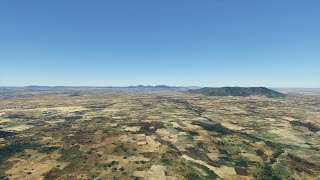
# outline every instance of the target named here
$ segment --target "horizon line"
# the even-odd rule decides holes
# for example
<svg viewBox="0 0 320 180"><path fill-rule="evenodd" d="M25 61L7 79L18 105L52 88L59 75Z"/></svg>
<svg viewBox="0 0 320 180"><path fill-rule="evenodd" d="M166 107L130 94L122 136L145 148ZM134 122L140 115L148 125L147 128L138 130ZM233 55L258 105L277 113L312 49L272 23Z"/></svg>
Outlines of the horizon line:
<svg viewBox="0 0 320 180"><path fill-rule="evenodd" d="M152 85L145 85L139 84L137 85L126 85L122 86L104 85L96 85L98 86L92 85L0 85L1 88L6 87L4 88L16 87L20 88L31 87L46 87L50 88L65 87L71 87L77 88L75 87L82 88L125 88L129 87L148 86L154 87L159 86L165 86L178 88L189 87L197 87L201 88L206 87L216 88L227 87L258 87L277 88L287 88L294 89L298 88L303 89L320 89L320 87L281 87L263 86L237 86L239 85L231 86L227 86L229 85L223 86L206 86L188 85L184 85L186 86L181 85L175 86L177 85L168 85L164 84Z"/></svg>

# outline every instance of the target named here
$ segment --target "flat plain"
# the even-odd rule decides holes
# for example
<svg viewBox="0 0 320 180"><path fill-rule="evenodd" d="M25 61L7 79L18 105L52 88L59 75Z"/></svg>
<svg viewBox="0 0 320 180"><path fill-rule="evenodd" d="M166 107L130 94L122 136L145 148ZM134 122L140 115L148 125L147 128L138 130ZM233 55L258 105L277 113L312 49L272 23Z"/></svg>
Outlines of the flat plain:
<svg viewBox="0 0 320 180"><path fill-rule="evenodd" d="M0 90L0 179L158 179L301 179L320 179L320 93L306 94L290 94L286 97L276 98L270 98L257 96L241 97L215 97L170 90L158 91L121 90L80 88L76 89L27 90L12 89L8 88Z"/></svg>

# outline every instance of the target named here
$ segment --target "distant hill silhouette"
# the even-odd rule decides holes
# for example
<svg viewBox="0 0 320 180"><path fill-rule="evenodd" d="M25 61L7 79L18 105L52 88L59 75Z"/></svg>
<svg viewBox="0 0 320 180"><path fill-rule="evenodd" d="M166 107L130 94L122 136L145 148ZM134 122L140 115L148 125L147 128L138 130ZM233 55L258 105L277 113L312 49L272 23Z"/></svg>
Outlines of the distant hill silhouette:
<svg viewBox="0 0 320 180"><path fill-rule="evenodd" d="M249 96L254 95L270 97L283 97L286 95L284 94L279 92L263 87L228 87L214 88L207 87L203 88L194 90L189 90L186 92L193 93L197 93L209 96Z"/></svg>
<svg viewBox="0 0 320 180"><path fill-rule="evenodd" d="M154 86L148 85L139 85L135 86L129 86L126 88L137 89L173 89L178 87L169 86L165 85L158 85Z"/></svg>
<svg viewBox="0 0 320 180"><path fill-rule="evenodd" d="M179 91L183 91L191 89L195 89L199 87L191 86L175 86L161 85L157 85L153 86L149 85L136 85L138 86L134 86L122 87L126 89L141 90L168 90Z"/></svg>

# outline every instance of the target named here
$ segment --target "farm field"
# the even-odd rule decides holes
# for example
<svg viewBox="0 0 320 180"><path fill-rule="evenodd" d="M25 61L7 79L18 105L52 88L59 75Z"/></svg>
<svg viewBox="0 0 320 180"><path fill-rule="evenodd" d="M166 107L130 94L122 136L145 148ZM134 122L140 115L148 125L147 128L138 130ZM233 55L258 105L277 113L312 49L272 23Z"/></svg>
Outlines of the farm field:
<svg viewBox="0 0 320 180"><path fill-rule="evenodd" d="M258 96L241 97L221 96L206 96L199 94L192 94L181 91L167 90L156 91L152 90L84 89L62 89L21 91L17 89L5 90L0 91L0 179L155 179L162 180L169 179L314 179L320 178L320 94L290 94L286 97L276 98L270 98Z"/></svg>

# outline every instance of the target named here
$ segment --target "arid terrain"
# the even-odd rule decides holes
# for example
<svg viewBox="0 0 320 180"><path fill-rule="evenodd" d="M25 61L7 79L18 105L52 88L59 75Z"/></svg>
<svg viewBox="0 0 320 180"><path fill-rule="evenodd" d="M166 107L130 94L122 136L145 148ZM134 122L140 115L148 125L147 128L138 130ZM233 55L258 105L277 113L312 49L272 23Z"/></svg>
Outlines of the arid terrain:
<svg viewBox="0 0 320 180"><path fill-rule="evenodd" d="M241 97L221 96L221 97L193 94L175 90L136 90L76 88L72 89L26 90L8 88L0 91L0 179L137 179L155 179L159 180L172 179L320 179L320 93L304 94L292 94L279 98L270 98L257 96Z"/></svg>

